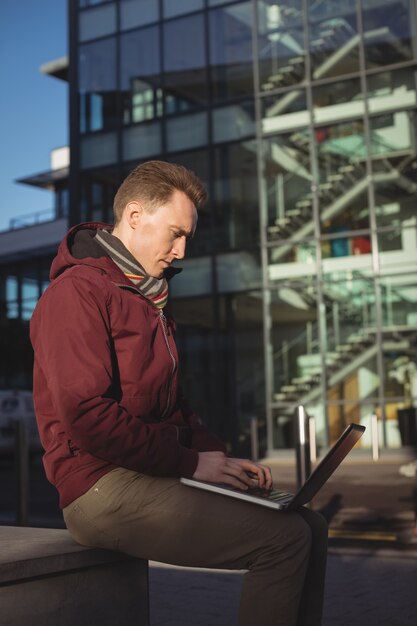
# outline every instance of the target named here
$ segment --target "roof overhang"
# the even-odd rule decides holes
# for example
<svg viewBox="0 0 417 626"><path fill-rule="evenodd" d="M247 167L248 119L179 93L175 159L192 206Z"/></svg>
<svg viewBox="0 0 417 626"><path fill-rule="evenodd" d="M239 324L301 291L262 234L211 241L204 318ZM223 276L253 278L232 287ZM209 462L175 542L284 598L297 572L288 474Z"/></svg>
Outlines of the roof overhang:
<svg viewBox="0 0 417 626"><path fill-rule="evenodd" d="M68 83L68 73L69 63L68 56L65 56L48 62L40 66L40 73L51 76L64 81Z"/></svg>

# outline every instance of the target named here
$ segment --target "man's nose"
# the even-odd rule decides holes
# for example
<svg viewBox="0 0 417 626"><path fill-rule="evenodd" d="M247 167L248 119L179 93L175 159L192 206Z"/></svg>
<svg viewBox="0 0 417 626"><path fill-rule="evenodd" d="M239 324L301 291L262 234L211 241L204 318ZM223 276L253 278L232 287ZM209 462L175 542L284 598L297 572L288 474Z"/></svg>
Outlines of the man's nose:
<svg viewBox="0 0 417 626"><path fill-rule="evenodd" d="M183 259L185 255L186 245L186 238L187 237L183 236L178 238L175 242L173 249L173 253L177 259Z"/></svg>

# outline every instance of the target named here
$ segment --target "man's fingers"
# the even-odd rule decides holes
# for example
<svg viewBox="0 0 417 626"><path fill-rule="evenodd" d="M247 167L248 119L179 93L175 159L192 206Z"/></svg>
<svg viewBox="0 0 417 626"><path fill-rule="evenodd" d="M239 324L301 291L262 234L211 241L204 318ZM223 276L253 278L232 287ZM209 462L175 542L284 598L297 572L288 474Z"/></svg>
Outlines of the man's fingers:
<svg viewBox="0 0 417 626"><path fill-rule="evenodd" d="M269 489L272 487L272 476L270 468L261 464L256 463L249 460L243 459L235 459L239 464L245 471L251 477L256 479L259 487Z"/></svg>

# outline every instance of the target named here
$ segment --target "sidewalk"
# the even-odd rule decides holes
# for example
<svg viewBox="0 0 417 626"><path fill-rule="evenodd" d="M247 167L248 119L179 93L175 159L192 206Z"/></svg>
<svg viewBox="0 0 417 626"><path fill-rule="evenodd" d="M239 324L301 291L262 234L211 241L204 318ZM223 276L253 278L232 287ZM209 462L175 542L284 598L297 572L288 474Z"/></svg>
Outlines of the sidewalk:
<svg viewBox="0 0 417 626"><path fill-rule="evenodd" d="M353 549L349 550L331 549L329 554L323 626L415 626L417 613L417 551L399 552L392 550ZM236 626L239 599L243 576L241 572L231 572L187 569L152 563L150 570L150 580L151 626Z"/></svg>
<svg viewBox="0 0 417 626"><path fill-rule="evenodd" d="M416 522L417 506L417 480L413 477L407 477L400 473L400 468L413 458L413 452L402 452L383 454L379 460L374 462L369 455L351 453L319 492L310 505L323 514L329 525L329 535L333 542L339 544L346 541L352 542L375 541L391 547L404 541L403 537L411 534ZM296 471L293 453L274 459L266 459L265 463L271 467L274 481L277 488L290 491L296 490Z"/></svg>

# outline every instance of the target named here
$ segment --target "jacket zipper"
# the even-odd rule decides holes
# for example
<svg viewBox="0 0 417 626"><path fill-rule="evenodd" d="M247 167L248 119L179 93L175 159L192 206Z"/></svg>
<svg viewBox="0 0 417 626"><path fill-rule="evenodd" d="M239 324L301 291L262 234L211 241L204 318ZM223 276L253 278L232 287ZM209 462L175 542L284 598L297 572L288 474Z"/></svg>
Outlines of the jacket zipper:
<svg viewBox="0 0 417 626"><path fill-rule="evenodd" d="M172 360L172 369L171 374L172 376L175 372L177 365L175 358L171 350L168 339L168 330L167 321L165 316L162 310L159 310L159 315L164 337L167 348L170 356ZM166 407L162 414L161 419L163 419L167 414L170 406L172 393L172 385L170 381L168 389L168 398ZM138 293L143 297L143 295L136 287L124 284L115 283L118 287Z"/></svg>
<svg viewBox="0 0 417 626"><path fill-rule="evenodd" d="M167 321L165 315L161 309L159 312L160 319L165 341L167 348L172 360L173 365L172 368L171 375L173 375L175 371L177 366L175 358L171 350L169 343L168 336L168 332ZM162 419L167 415L169 407L170 407L172 391L172 385L169 381L167 405L162 415Z"/></svg>

